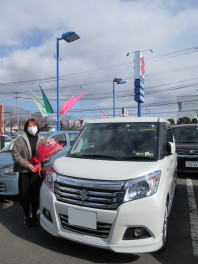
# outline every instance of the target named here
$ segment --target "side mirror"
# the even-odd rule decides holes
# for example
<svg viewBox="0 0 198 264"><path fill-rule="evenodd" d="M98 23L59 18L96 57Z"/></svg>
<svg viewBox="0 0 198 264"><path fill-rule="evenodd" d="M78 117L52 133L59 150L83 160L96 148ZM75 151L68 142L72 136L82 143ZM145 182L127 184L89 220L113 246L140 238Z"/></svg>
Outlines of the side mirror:
<svg viewBox="0 0 198 264"><path fill-rule="evenodd" d="M171 142L168 142L166 145L166 151L168 155L171 155L175 153L176 152L175 143Z"/></svg>

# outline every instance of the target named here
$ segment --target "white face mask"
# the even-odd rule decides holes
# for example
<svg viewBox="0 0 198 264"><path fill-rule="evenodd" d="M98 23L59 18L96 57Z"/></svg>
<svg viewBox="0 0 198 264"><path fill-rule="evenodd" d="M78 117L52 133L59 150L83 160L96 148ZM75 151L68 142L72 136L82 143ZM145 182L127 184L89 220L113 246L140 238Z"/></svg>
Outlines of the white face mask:
<svg viewBox="0 0 198 264"><path fill-rule="evenodd" d="M28 127L27 129L28 133L32 135L36 135L36 134L38 130L38 128L36 127Z"/></svg>

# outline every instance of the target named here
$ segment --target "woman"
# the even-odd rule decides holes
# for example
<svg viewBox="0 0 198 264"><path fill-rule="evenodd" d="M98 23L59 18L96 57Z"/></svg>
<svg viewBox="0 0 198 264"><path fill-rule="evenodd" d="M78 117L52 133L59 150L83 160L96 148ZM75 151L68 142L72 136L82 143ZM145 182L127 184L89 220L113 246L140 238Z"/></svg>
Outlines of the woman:
<svg viewBox="0 0 198 264"><path fill-rule="evenodd" d="M22 135L15 140L13 148L12 155L14 162L14 169L12 170L19 172L19 191L20 201L23 208L24 214L24 224L26 228L38 226L37 210L39 206L39 198L40 188L43 180L39 177L39 173L37 172L35 167L30 162L31 157L35 156L39 143L42 138L38 134L40 131L40 125L36 119L30 119L25 122L24 128L25 134Z"/></svg>

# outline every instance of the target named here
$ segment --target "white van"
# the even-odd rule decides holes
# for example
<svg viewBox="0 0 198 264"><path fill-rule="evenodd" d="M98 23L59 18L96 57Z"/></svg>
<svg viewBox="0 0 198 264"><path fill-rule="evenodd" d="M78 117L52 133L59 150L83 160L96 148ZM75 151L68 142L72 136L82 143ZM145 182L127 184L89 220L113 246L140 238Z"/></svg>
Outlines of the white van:
<svg viewBox="0 0 198 264"><path fill-rule="evenodd" d="M169 122L161 118L152 118L137 117L133 118L111 118L88 121L84 128L71 149L67 157L58 158L49 170L41 188L40 199L40 222L43 228L54 236L58 236L88 245L109 249L117 252L130 253L152 252L165 247L167 239L168 218L173 200L176 183L177 159L175 151L175 144Z"/></svg>

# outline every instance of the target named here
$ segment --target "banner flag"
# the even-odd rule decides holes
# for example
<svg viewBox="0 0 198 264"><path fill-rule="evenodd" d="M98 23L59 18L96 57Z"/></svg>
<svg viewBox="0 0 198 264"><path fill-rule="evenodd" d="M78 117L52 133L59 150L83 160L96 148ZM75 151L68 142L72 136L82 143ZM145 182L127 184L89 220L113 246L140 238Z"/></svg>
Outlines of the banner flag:
<svg viewBox="0 0 198 264"><path fill-rule="evenodd" d="M144 78L145 70L145 66L144 57L143 56L139 59L141 59L141 69L142 75Z"/></svg>
<svg viewBox="0 0 198 264"><path fill-rule="evenodd" d="M195 119L196 118L198 121L198 117L195 115L193 115Z"/></svg>
<svg viewBox="0 0 198 264"><path fill-rule="evenodd" d="M66 114L77 102L80 98L82 98L87 91L86 91L79 96L69 102L64 110L64 114Z"/></svg>
<svg viewBox="0 0 198 264"><path fill-rule="evenodd" d="M0 136L2 136L2 127L1 122L2 124L2 115L3 107L4 106L0 105Z"/></svg>
<svg viewBox="0 0 198 264"><path fill-rule="evenodd" d="M60 114L63 114L65 109L69 103L74 97L76 95L73 95L63 106L60 112Z"/></svg>
<svg viewBox="0 0 198 264"><path fill-rule="evenodd" d="M105 115L103 111L99 109L99 110L106 118L110 118L106 115Z"/></svg>
<svg viewBox="0 0 198 264"><path fill-rule="evenodd" d="M43 90L41 86L39 85L40 88L42 93L43 99L44 104L47 115L53 114L54 112L54 111L48 99Z"/></svg>
<svg viewBox="0 0 198 264"><path fill-rule="evenodd" d="M145 67L145 63L144 58L141 52L139 50L134 52L134 79L140 79L144 82Z"/></svg>
<svg viewBox="0 0 198 264"><path fill-rule="evenodd" d="M46 110L44 105L38 97L30 90L29 91L31 94L33 98L41 113L43 117L47 116Z"/></svg>

